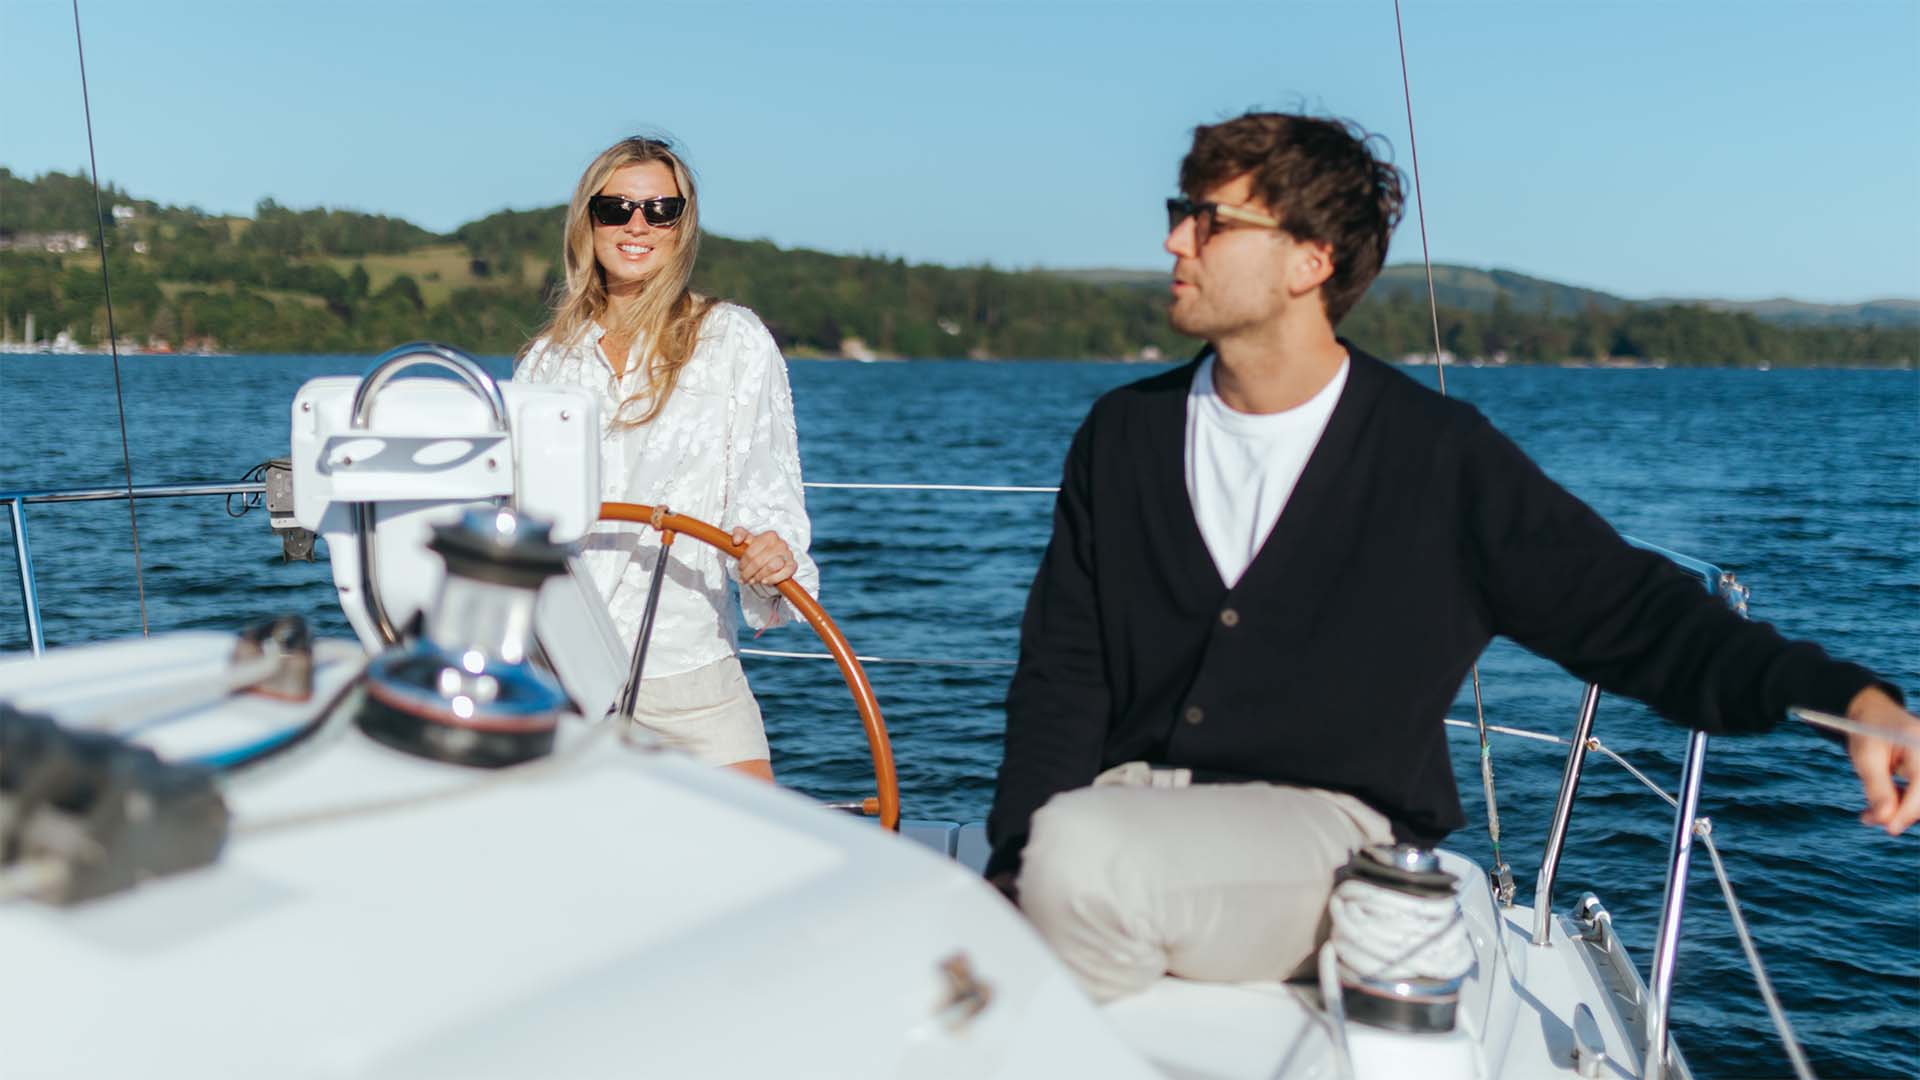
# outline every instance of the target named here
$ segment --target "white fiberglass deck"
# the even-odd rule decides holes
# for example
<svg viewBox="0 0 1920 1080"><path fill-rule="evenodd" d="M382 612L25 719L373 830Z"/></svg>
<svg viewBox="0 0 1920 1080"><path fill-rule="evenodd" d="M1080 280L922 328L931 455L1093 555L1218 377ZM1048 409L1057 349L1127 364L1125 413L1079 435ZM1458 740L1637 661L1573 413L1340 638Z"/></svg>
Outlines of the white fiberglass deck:
<svg viewBox="0 0 1920 1080"><path fill-rule="evenodd" d="M1085 999L1016 912L964 865L796 796L573 724L554 759L515 771L486 773L422 761L373 743L347 723L229 783L235 831L217 864L67 909L18 900L0 906L0 947L14 976L0 983L8 1076L522 1076L526 1075L1296 1077L1340 1075L1334 1039L1310 985L1207 986L1167 978L1147 993L1100 1009ZM1349 1025L1346 1038L1357 1077L1569 1076L1574 1008L1584 1000L1600 1019L1610 1060L1637 1063L1628 1031L1614 1020L1589 952L1559 933L1548 948L1526 944L1527 910L1496 911L1478 868L1450 853L1445 866L1458 875L1479 961L1454 1034L1415 1037ZM0 699L57 714L93 713L123 689L149 697L224 665L233 639L202 633L53 651L44 660L0 663ZM167 753L202 753L221 740L250 739L300 721L292 705L238 697L180 712L150 736ZM319 702L358 668L356 648L323 643ZM955 1004L954 958L988 995L977 1014Z"/></svg>

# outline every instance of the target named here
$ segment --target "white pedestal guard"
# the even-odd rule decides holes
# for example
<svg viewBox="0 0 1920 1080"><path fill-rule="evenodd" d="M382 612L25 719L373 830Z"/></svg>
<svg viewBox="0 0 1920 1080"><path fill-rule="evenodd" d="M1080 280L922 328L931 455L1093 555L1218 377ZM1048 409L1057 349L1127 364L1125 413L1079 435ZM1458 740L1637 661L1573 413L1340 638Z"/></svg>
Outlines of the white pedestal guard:
<svg viewBox="0 0 1920 1080"><path fill-rule="evenodd" d="M374 503L375 584L392 625L402 626L433 597L443 574L442 560L424 548L432 525L453 521L468 507L510 498L521 511L552 521L554 540L565 543L584 537L597 518L600 501L598 405L576 388L500 383L511 430L495 430L490 406L459 382L437 378L399 379L381 388L366 428L353 426L353 407L362 379L330 376L306 382L292 404L292 450L296 520L325 538L341 606L361 643L372 653L386 645L362 593L362 562L354 510L358 504ZM535 621L538 635L562 683L584 715L601 716L611 704L625 675L626 659L602 599L588 577L577 571L544 587Z"/></svg>

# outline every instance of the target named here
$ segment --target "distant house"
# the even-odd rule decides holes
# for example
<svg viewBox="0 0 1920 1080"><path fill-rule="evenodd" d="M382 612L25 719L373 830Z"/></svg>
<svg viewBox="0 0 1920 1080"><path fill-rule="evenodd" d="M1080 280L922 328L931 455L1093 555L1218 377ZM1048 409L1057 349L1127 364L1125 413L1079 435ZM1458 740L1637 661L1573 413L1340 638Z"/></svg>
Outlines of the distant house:
<svg viewBox="0 0 1920 1080"><path fill-rule="evenodd" d="M59 231L55 232L22 232L10 237L0 237L0 250L38 250L56 254L63 254L88 250L92 242L85 233L77 231Z"/></svg>
<svg viewBox="0 0 1920 1080"><path fill-rule="evenodd" d="M135 207L124 204L117 204L111 208L111 215L116 223L130 221L138 217L138 212Z"/></svg>

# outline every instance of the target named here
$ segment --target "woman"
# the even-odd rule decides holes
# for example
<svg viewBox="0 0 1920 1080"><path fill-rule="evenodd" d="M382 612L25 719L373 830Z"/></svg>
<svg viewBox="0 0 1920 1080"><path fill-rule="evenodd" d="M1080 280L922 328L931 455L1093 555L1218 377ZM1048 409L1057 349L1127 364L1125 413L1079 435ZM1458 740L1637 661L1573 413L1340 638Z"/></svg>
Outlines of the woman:
<svg viewBox="0 0 1920 1080"><path fill-rule="evenodd" d="M691 173L665 140L630 137L605 150L588 166L571 199L564 233L565 286L548 325L520 356L515 377L524 381L578 385L600 396L602 415L602 490L606 500L662 505L727 529L747 550L737 564L705 544L683 542L672 546L633 723L705 761L769 780L773 779L761 715L738 662L727 577L738 581L741 610L756 631L783 624L795 614L773 587L791 577L817 595L819 573L806 552L811 533L801 483L791 395L784 360L762 322L743 307L695 295L687 288L699 242L697 195ZM602 523L587 539L585 558L631 653L660 547L657 533L641 525Z"/></svg>

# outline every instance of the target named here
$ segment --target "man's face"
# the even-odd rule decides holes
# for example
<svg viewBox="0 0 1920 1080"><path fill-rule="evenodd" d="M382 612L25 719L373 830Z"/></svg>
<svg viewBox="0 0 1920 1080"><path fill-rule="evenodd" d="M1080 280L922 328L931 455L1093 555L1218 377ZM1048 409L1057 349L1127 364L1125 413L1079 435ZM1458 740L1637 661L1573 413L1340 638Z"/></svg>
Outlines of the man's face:
<svg viewBox="0 0 1920 1080"><path fill-rule="evenodd" d="M1163 248L1175 257L1169 318L1172 328L1184 334L1215 342L1278 318L1290 301L1287 285L1288 259L1293 253L1293 240L1280 230L1244 224L1221 218L1201 245L1196 217L1188 217L1170 231ZM1239 207L1277 218L1279 214L1253 197L1251 175L1243 175L1206 191L1193 193L1194 200Z"/></svg>

